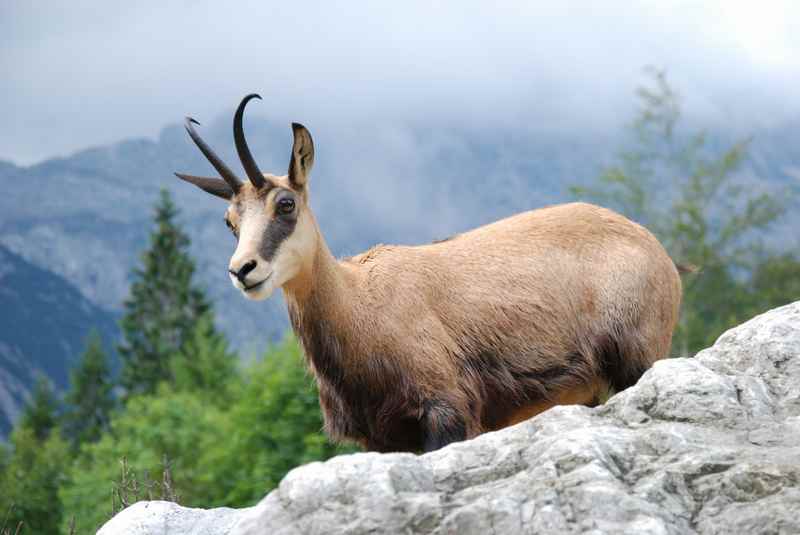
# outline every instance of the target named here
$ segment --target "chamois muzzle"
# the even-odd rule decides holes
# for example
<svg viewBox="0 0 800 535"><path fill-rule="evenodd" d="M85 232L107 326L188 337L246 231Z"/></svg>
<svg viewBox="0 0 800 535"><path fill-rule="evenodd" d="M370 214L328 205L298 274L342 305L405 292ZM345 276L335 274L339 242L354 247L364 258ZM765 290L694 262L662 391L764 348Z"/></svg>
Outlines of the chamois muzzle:
<svg viewBox="0 0 800 535"><path fill-rule="evenodd" d="M247 286L246 276L257 266L257 261L252 259L239 268L237 272L233 269L229 269L229 273L236 277L243 285Z"/></svg>

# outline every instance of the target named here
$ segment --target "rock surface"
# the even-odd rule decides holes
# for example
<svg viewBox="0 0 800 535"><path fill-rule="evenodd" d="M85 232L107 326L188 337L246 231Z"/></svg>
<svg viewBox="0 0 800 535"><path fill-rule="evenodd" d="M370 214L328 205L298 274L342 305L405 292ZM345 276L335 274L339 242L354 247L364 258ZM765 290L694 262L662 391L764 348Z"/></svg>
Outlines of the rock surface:
<svg viewBox="0 0 800 535"><path fill-rule="evenodd" d="M216 535L229 533L232 527L242 514L246 513L248 509L217 508L209 510L183 507L171 502L163 501L143 501L130 506L118 514L108 522L98 531L98 535L135 535L168 534Z"/></svg>
<svg viewBox="0 0 800 535"><path fill-rule="evenodd" d="M558 407L516 426L422 456L406 454L355 454L301 467L289 473L279 486L253 508L223 514L225 523L200 525L202 520L217 512L160 505L143 518L141 511L154 504L138 504L114 518L101 531L102 535L206 533L216 535L378 533L484 534L541 533L640 533L644 534L701 533L800 533L800 306L799 302L768 312L724 334L715 345L692 358L659 361L637 384L598 408ZM181 532L172 518L196 519L192 528Z"/></svg>

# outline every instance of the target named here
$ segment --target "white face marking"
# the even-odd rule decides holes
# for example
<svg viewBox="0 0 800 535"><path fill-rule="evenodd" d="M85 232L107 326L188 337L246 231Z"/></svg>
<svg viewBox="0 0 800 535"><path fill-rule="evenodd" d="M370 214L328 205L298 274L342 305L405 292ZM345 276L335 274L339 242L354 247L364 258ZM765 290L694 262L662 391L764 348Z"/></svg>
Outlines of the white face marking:
<svg viewBox="0 0 800 535"><path fill-rule="evenodd" d="M316 248L316 231L311 218L305 210L299 216L293 233L279 247L272 262L274 273L274 278L277 286L282 286L298 275L303 265L312 261L314 252Z"/></svg>
<svg viewBox="0 0 800 535"><path fill-rule="evenodd" d="M275 290L294 278L300 271L304 263L311 260L316 246L316 235L314 223L306 210L301 209L293 232L281 243L270 262L266 261L261 254L262 242L272 219L266 207L271 203L273 194L267 200L251 199L244 204L239 221L239 241L228 266L231 271L238 272L249 262L256 261L255 267L244 276L244 283L232 273L228 274L234 287L240 290L245 297L252 300L261 300L269 298Z"/></svg>
<svg viewBox="0 0 800 535"><path fill-rule="evenodd" d="M256 198L244 200L239 220L239 236L236 249L229 263L229 276L233 285L243 293L248 299L266 299L274 292L272 268L259 252L260 245L269 223L269 215L264 201ZM249 271L242 282L231 272L239 272L244 266L253 261L257 262L255 268Z"/></svg>

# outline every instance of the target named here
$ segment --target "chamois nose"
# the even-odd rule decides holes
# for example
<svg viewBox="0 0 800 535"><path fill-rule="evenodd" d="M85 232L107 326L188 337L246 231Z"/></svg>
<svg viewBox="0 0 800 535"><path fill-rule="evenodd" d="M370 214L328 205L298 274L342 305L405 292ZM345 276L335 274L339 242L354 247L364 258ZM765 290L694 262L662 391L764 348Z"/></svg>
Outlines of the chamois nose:
<svg viewBox="0 0 800 535"><path fill-rule="evenodd" d="M241 283L246 285L245 281L246 277L257 265L257 260L252 260L242 265L238 272L230 268L228 272L235 276Z"/></svg>

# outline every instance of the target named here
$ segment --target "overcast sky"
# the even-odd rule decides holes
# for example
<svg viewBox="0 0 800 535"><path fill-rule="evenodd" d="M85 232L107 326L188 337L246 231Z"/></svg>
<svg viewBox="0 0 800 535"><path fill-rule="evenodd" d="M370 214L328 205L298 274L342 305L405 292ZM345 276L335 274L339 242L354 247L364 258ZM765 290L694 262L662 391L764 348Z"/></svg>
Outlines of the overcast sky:
<svg viewBox="0 0 800 535"><path fill-rule="evenodd" d="M504 127L566 132L589 129L600 134L630 118L631 95L647 63L667 68L692 117L748 130L800 118L800 2L739 1L697 2L682 1L600 2L535 2L264 2L177 1L121 2L73 0L69 2L0 1L0 158L23 164L134 136L155 137L164 125L180 121L188 113L206 122L232 110L244 94L256 91L265 99L251 110L281 121L299 121L335 129L337 123L368 125L370 121L445 124L457 128Z"/></svg>

